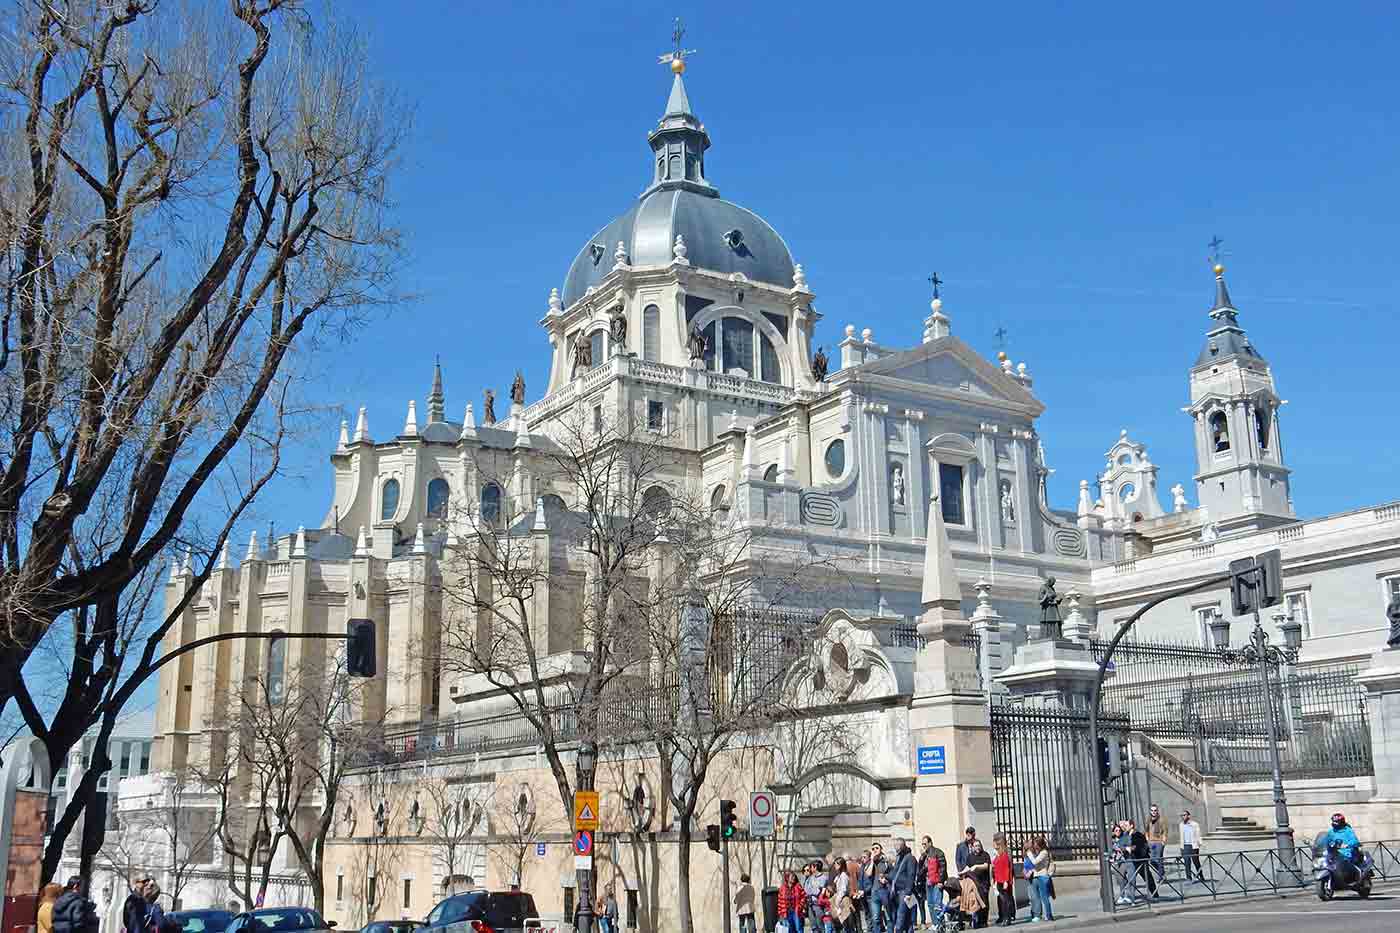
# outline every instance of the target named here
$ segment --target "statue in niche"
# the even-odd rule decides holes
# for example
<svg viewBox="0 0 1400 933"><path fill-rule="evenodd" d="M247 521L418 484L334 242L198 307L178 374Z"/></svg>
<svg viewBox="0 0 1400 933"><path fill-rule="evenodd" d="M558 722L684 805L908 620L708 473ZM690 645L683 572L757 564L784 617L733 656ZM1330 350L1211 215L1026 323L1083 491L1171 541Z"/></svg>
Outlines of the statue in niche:
<svg viewBox="0 0 1400 933"><path fill-rule="evenodd" d="M811 371L814 379L818 382L822 381L827 377L829 366L829 361L827 356L824 351L824 347L819 347L811 362Z"/></svg>
<svg viewBox="0 0 1400 933"><path fill-rule="evenodd" d="M627 324L624 305L620 301L614 308L610 323L610 337L614 355L624 355L627 345Z"/></svg>
<svg viewBox="0 0 1400 933"><path fill-rule="evenodd" d="M1387 616L1390 623L1390 630L1387 645L1391 648L1400 649L1400 593L1397 593L1392 599L1387 608Z"/></svg>
<svg viewBox="0 0 1400 933"><path fill-rule="evenodd" d="M895 504L902 505L906 504L906 483L903 466L899 463L895 463L892 468L891 485Z"/></svg>
<svg viewBox="0 0 1400 933"><path fill-rule="evenodd" d="M1062 622L1059 607L1062 597L1057 594L1055 588L1056 578L1048 577L1040 589L1038 596L1038 601L1041 608L1041 624L1043 637L1059 640L1062 634L1061 630Z"/></svg>
<svg viewBox="0 0 1400 933"><path fill-rule="evenodd" d="M518 369L510 391L510 396L513 403L517 405L523 405L525 400L525 382L521 371Z"/></svg>
<svg viewBox="0 0 1400 933"><path fill-rule="evenodd" d="M496 416L494 406L494 400L495 398L493 389L488 388L484 390L484 408L483 423L490 426L496 422Z"/></svg>
<svg viewBox="0 0 1400 933"><path fill-rule="evenodd" d="M690 360L703 359L709 350L709 341L701 330L693 325L687 338L687 346Z"/></svg>
<svg viewBox="0 0 1400 933"><path fill-rule="evenodd" d="M1015 522L1015 510L1013 490L1012 484L1007 480L1002 480L1001 487L1000 503L1002 518L1004 522Z"/></svg>
<svg viewBox="0 0 1400 933"><path fill-rule="evenodd" d="M576 335L573 350L573 371L571 376L576 376L580 370L586 371L593 366L591 340L585 335Z"/></svg>

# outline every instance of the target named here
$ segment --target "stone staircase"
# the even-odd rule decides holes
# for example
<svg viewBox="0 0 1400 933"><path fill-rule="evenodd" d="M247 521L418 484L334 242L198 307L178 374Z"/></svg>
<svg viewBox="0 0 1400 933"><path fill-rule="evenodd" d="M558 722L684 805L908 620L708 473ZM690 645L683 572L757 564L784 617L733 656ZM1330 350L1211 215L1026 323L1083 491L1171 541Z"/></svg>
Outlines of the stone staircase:
<svg viewBox="0 0 1400 933"><path fill-rule="evenodd" d="M1273 848L1274 840L1273 830L1258 824L1249 818L1233 816L1221 816L1219 827L1204 836L1202 842L1203 851L1213 853L1225 851L1242 851Z"/></svg>

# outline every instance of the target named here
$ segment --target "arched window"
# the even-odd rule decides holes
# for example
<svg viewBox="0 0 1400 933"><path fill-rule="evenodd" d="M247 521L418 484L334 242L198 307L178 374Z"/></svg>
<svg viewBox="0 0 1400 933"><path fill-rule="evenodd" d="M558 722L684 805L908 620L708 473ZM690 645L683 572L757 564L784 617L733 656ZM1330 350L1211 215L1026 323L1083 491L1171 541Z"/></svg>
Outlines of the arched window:
<svg viewBox="0 0 1400 933"><path fill-rule="evenodd" d="M567 507L563 498L556 494L548 493L542 496L547 519L557 514L563 513Z"/></svg>
<svg viewBox="0 0 1400 933"><path fill-rule="evenodd" d="M642 504L643 514L651 518L661 518L670 513L672 507L671 496L663 486L651 486L644 494Z"/></svg>
<svg viewBox="0 0 1400 933"><path fill-rule="evenodd" d="M765 471L763 476L764 482L774 483L778 483L778 465L775 463L770 465Z"/></svg>
<svg viewBox="0 0 1400 933"><path fill-rule="evenodd" d="M269 701L273 703L281 703L285 690L285 676L287 639L280 637L272 637L268 643L268 649L266 675L266 690ZM282 635L281 630L273 632L274 636Z"/></svg>
<svg viewBox="0 0 1400 933"><path fill-rule="evenodd" d="M501 490L499 486L493 483L489 483L482 489L480 509L481 517L488 523L494 524L500 519L501 499Z"/></svg>
<svg viewBox="0 0 1400 933"><path fill-rule="evenodd" d="M1119 457L1118 462L1120 465L1129 466L1132 464L1132 453L1124 453Z"/></svg>
<svg viewBox="0 0 1400 933"><path fill-rule="evenodd" d="M709 348L705 356L706 369L729 374L743 374L750 378L778 384L782 383L782 369L778 349L771 339L748 319L736 316L726 316L713 321L703 329Z"/></svg>
<svg viewBox="0 0 1400 933"><path fill-rule="evenodd" d="M449 483L444 478L438 477L429 481L427 488L427 511L429 515L440 517L446 514L450 493Z"/></svg>
<svg viewBox="0 0 1400 933"><path fill-rule="evenodd" d="M1270 414L1266 409L1256 408L1254 414L1257 438L1261 450L1268 450L1270 438Z"/></svg>
<svg viewBox="0 0 1400 933"><path fill-rule="evenodd" d="M660 330L660 311L656 305L649 305L644 308L642 319L642 341L643 359L649 361L659 361L661 356L660 347L661 343Z"/></svg>
<svg viewBox="0 0 1400 933"><path fill-rule="evenodd" d="M725 484L718 484L713 490L710 499L710 506L712 514L717 518L722 520L728 517L729 505L727 497L727 490Z"/></svg>
<svg viewBox="0 0 1400 933"><path fill-rule="evenodd" d="M1136 497L1136 490L1134 484L1130 483L1124 483L1119 489L1119 497L1121 501L1128 502Z"/></svg>
<svg viewBox="0 0 1400 933"><path fill-rule="evenodd" d="M400 484L398 480L391 478L384 483L381 489L381 521L391 521L396 513L400 496Z"/></svg>
<svg viewBox="0 0 1400 933"><path fill-rule="evenodd" d="M1210 416L1209 421L1211 441L1214 452L1219 453L1229 451L1231 446L1227 419L1224 412L1218 411Z"/></svg>
<svg viewBox="0 0 1400 933"><path fill-rule="evenodd" d="M596 367L600 365L604 362L606 345L605 333L601 328L591 334L589 338L590 342L591 362L592 367Z"/></svg>

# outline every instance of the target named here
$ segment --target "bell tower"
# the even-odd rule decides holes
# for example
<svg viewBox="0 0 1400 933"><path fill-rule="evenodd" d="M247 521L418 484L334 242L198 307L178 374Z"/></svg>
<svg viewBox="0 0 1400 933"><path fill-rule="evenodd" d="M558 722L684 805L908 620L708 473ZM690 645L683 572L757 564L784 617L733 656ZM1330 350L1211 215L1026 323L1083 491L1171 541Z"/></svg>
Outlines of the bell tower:
<svg viewBox="0 0 1400 933"><path fill-rule="evenodd" d="M1190 373L1190 405L1186 410L1194 420L1198 468L1195 478L1198 500L1220 532L1293 522L1288 470L1284 461L1278 411L1285 402L1277 396L1271 369L1240 325L1225 282L1223 265L1216 261L1213 267L1216 278L1216 299L1209 313L1212 322L1204 346Z"/></svg>

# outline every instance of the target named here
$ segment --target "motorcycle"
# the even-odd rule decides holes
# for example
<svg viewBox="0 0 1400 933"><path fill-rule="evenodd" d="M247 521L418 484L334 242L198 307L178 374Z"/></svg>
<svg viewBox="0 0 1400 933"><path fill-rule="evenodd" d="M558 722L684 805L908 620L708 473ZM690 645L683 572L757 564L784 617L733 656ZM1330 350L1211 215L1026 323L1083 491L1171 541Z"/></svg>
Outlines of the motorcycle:
<svg viewBox="0 0 1400 933"><path fill-rule="evenodd" d="M1314 862L1314 872L1319 900L1326 902L1331 900L1337 891L1355 890L1361 898L1370 897L1375 866L1370 856L1358 849L1355 860L1343 858L1340 854L1338 843L1328 843L1328 832L1323 832L1316 837L1313 848Z"/></svg>

